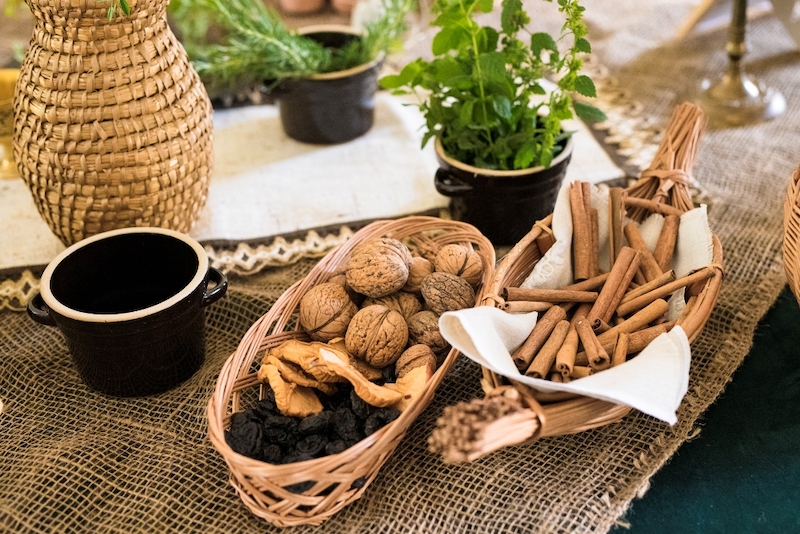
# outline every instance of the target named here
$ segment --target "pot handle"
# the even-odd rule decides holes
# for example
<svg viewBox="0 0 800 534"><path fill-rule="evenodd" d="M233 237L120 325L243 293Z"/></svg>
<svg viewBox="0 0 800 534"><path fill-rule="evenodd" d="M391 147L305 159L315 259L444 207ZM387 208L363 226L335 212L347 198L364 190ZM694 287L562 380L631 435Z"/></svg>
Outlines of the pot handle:
<svg viewBox="0 0 800 534"><path fill-rule="evenodd" d="M29 301L27 305L27 313L33 320L41 324L49 326L57 326L53 318L50 314L49 309L46 305L40 293L37 292Z"/></svg>
<svg viewBox="0 0 800 534"><path fill-rule="evenodd" d="M227 276L214 267L209 267L208 276L208 280L215 283L215 287L209 291L208 290L204 291L201 303L201 308L209 305L215 302L225 295L228 285Z"/></svg>
<svg viewBox="0 0 800 534"><path fill-rule="evenodd" d="M471 185L465 183L447 171L441 168L436 171L434 183L437 191L442 194L449 197L455 197L464 196L470 193L473 189Z"/></svg>

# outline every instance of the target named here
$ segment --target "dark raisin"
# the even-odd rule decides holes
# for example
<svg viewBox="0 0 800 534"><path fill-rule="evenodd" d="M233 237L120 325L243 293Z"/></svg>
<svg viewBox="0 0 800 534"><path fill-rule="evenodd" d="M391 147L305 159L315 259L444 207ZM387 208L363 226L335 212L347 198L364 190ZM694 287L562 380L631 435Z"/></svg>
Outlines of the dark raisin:
<svg viewBox="0 0 800 534"><path fill-rule="evenodd" d="M281 415L269 415L263 419L263 423L264 427L277 428L281 428L286 429L291 432L295 432L297 429L298 423L296 419Z"/></svg>
<svg viewBox="0 0 800 534"><path fill-rule="evenodd" d="M313 481L305 481L303 482L297 483L286 487L285 489L290 492L297 494L303 493L315 485Z"/></svg>
<svg viewBox="0 0 800 534"><path fill-rule="evenodd" d="M335 416L333 412L329 411L324 411L317 414L306 417L298 424L298 432L303 435L318 434L323 434L328 432L334 423Z"/></svg>
<svg viewBox="0 0 800 534"><path fill-rule="evenodd" d="M353 411L347 408L341 408L335 412L335 419L334 434L346 442L351 444L360 441L364 436L361 430L360 425Z"/></svg>
<svg viewBox="0 0 800 534"><path fill-rule="evenodd" d="M225 432L225 439L229 446L235 451L241 454L252 458L256 458L260 452L262 444L262 430L259 424L251 421L247 421L242 424L236 426L232 426L231 429Z"/></svg>
<svg viewBox="0 0 800 534"><path fill-rule="evenodd" d="M281 447L275 444L268 444L263 447L261 458L266 462L274 464L278 464L282 463L283 455Z"/></svg>
<svg viewBox="0 0 800 534"><path fill-rule="evenodd" d="M297 452L304 454L309 454L315 457L320 456L328 442L328 437L314 434L316 435L310 435L299 441L296 445Z"/></svg>
<svg viewBox="0 0 800 534"><path fill-rule="evenodd" d="M269 399L270 398L266 398L258 401L258 402L254 410L262 419L270 415L275 415L280 414L274 401Z"/></svg>
<svg viewBox="0 0 800 534"><path fill-rule="evenodd" d="M349 406L350 398L350 391L353 391L352 385L348 384L339 384L337 392L333 395L318 395L323 406L326 411L334 411L343 406Z"/></svg>
<svg viewBox="0 0 800 534"><path fill-rule="evenodd" d="M264 440L271 444L275 444L284 447L294 447L298 440L298 436L294 433L290 432L283 428L275 427L263 428L263 436Z"/></svg>
<svg viewBox="0 0 800 534"><path fill-rule="evenodd" d="M245 412L236 412L231 415L230 423L232 428L244 425L246 423L251 421L251 417Z"/></svg>
<svg viewBox="0 0 800 534"><path fill-rule="evenodd" d="M382 369L382 378L385 383L392 383L396 382L396 375L395 366L396 365L392 364L387 366Z"/></svg>
<svg viewBox="0 0 800 534"><path fill-rule="evenodd" d="M359 489L363 487L366 483L366 478L362 476L353 481L351 485L351 489Z"/></svg>
<svg viewBox="0 0 800 534"><path fill-rule="evenodd" d="M304 461L309 460L314 458L313 455L302 453L296 451L292 451L284 456L282 463L286 464Z"/></svg>
<svg viewBox="0 0 800 534"><path fill-rule="evenodd" d="M364 424L364 431L367 436L372 434L387 424L393 421L399 417L401 412L398 410L388 408L376 409L367 419Z"/></svg>
<svg viewBox="0 0 800 534"><path fill-rule="evenodd" d="M327 444L325 448L326 455L331 455L340 453L347 449L348 447L344 440L338 439L339 440L332 441Z"/></svg>
<svg viewBox="0 0 800 534"><path fill-rule="evenodd" d="M354 390L350 394L350 402L353 413L360 419L363 420L367 418L372 412L374 408L356 394Z"/></svg>

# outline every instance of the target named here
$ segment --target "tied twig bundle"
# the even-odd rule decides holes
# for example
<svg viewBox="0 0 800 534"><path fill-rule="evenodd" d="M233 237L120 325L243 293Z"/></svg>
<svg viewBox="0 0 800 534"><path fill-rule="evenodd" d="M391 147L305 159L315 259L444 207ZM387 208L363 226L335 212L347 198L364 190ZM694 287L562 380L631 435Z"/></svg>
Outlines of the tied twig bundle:
<svg viewBox="0 0 800 534"><path fill-rule="evenodd" d="M670 123L660 144L657 153L648 169L642 172L640 179L627 190L628 204L635 207L628 210L628 217L638 222L642 221L650 212L654 211L665 214L679 214L694 208L688 187L690 183L690 174L696 155L701 135L706 125L706 120L700 108L688 103L680 104L674 111Z"/></svg>

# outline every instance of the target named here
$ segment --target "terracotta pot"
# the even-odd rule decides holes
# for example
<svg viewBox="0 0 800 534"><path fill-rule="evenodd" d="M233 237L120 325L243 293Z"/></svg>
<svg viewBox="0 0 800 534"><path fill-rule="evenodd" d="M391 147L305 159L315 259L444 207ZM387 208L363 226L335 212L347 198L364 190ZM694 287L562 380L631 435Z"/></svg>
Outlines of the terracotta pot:
<svg viewBox="0 0 800 534"><path fill-rule="evenodd" d="M33 37L21 68L14 101L14 154L19 173L28 184L39 212L65 245L103 231L130 226L159 226L185 232L191 228L205 202L213 159L211 105L205 90L181 46L167 24L166 12L167 0L130 0L131 15L117 14L108 21L108 0L27 0L35 18Z"/></svg>
<svg viewBox="0 0 800 534"><path fill-rule="evenodd" d="M547 169L541 166L511 171L498 171L480 168L462 163L446 155L438 137L435 143L436 156L440 166L435 175L435 188L442 194L451 198L450 209L453 218L474 225L497 246L514 245L531 230L535 222L545 217L552 212L572 154L574 142L570 137L561 153L557 155Z"/></svg>
<svg viewBox="0 0 800 534"><path fill-rule="evenodd" d="M383 62L383 54L369 63L341 71L314 75L308 78L283 82L276 95L282 126L289 137L302 142L317 144L331 144L349 141L367 133L374 121L375 96L378 86L377 78ZM350 27L335 25L319 25L305 28L299 32L329 47L338 47L359 37L359 33Z"/></svg>
<svg viewBox="0 0 800 534"><path fill-rule="evenodd" d="M282 12L289 14L307 14L319 11L325 6L325 0L280 0L279 4Z"/></svg>

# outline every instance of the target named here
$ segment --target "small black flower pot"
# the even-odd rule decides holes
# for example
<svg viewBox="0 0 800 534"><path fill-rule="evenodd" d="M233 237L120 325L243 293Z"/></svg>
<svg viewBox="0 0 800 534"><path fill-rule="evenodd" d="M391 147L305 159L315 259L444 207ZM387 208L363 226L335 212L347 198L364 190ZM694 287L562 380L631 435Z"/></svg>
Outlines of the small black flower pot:
<svg viewBox="0 0 800 534"><path fill-rule="evenodd" d="M64 251L48 265L41 279L41 293L34 296L28 304L28 313L36 322L60 328L81 378L92 389L113 396L143 396L166 391L190 377L203 362L205 354L203 309L224 295L227 287L226 276L210 266L204 249L194 240L178 232L156 228L127 228L98 234L75 244ZM215 286L208 290L209 279Z"/></svg>
<svg viewBox="0 0 800 534"><path fill-rule="evenodd" d="M313 144L333 144L346 142L365 134L372 126L374 121L375 95L378 88L378 76L383 60L382 54L372 62L341 71L314 75L310 77L282 82L276 94L282 126L288 136L298 141ZM359 34L344 26L316 26L307 28L300 32L330 48L340 47L349 41L359 38Z"/></svg>
<svg viewBox="0 0 800 534"><path fill-rule="evenodd" d="M562 151L554 159L549 168L539 167L510 171L499 171L483 169L462 163L446 155L439 140L435 142L436 155L440 166L436 173L434 183L438 192L451 198L450 209L453 218L474 225L496 246L514 245L531 230L536 221L543 219L552 212L571 157L574 143L571 137Z"/></svg>

